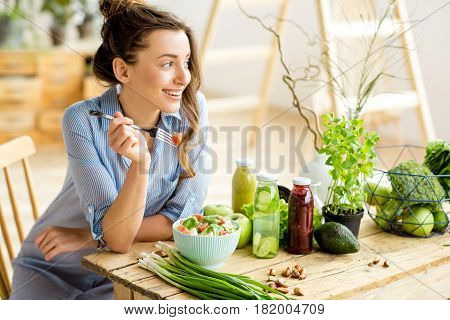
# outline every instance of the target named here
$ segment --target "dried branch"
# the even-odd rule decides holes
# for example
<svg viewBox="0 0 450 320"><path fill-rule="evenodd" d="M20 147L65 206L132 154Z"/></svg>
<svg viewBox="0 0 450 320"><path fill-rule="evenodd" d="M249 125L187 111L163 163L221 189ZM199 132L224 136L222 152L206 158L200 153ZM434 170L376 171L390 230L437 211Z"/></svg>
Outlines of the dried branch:
<svg viewBox="0 0 450 320"><path fill-rule="evenodd" d="M323 135L320 126L320 122L318 114L313 110L303 105L300 98L298 96L296 90L296 84L300 79L295 77L285 61L281 43L281 37L273 28L265 24L260 17L251 15L244 10L239 0L236 1L240 10L247 18L255 20L266 30L270 32L275 37L279 54L280 62L285 72L285 73L282 77L283 82L286 84L292 95L292 104L298 111L300 115L305 121L309 131L314 135L314 146L317 152L321 147L321 140ZM314 120L313 124L309 117L312 116ZM308 78L308 73L304 75ZM305 112L309 112L309 116L308 116Z"/></svg>

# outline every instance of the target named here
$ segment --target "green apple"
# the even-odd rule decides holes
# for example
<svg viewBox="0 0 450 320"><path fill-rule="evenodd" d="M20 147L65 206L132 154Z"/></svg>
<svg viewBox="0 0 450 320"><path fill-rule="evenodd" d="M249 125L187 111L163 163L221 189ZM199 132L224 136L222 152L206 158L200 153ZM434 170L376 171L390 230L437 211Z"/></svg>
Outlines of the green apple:
<svg viewBox="0 0 450 320"><path fill-rule="evenodd" d="M394 199L390 199L381 206L375 204L376 210L376 216L375 221L381 229L385 230L389 228L389 222L394 220L395 218L400 216L403 212L403 207L402 202Z"/></svg>
<svg viewBox="0 0 450 320"><path fill-rule="evenodd" d="M390 184L384 183L379 183L371 181L368 181L364 187L364 188L366 195L366 202L371 205L378 205L380 206L384 204L388 201L391 196L392 192L392 187Z"/></svg>
<svg viewBox="0 0 450 320"><path fill-rule="evenodd" d="M230 206L221 204L216 204L218 205L206 205L204 208L204 214L205 216L218 215L226 217L230 217L234 213L232 208Z"/></svg>
<svg viewBox="0 0 450 320"><path fill-rule="evenodd" d="M428 208L424 207L412 207L412 213L409 213L407 217L402 220L402 226L404 231L412 235L420 237L427 237L431 232L434 226L434 220L433 216L431 212Z"/></svg>
<svg viewBox="0 0 450 320"><path fill-rule="evenodd" d="M241 248L248 244L251 238L252 234L252 223L248 217L244 215L239 213L236 213L231 216L231 219L239 224L241 229L239 241L237 247L237 248Z"/></svg>
<svg viewBox="0 0 450 320"><path fill-rule="evenodd" d="M442 232L440 233L444 232L449 224L449 219L446 213L441 209L436 209L438 210L433 211L434 222L434 226L433 230L435 231Z"/></svg>

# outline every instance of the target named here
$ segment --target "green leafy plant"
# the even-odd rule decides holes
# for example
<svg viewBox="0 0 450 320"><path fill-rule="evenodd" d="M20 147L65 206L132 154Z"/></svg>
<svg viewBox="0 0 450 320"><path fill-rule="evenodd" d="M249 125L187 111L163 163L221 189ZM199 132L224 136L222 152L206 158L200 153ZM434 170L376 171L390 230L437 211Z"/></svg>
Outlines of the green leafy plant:
<svg viewBox="0 0 450 320"><path fill-rule="evenodd" d="M53 17L56 24L62 25L66 25L73 16L76 13L72 4L72 0L44 0L43 4L40 11L51 13Z"/></svg>
<svg viewBox="0 0 450 320"><path fill-rule="evenodd" d="M334 207L343 208L347 213L354 214L362 207L365 199L364 182L371 174L374 164L376 158L375 145L379 139L379 135L375 132L368 132L363 126L363 121L359 119L348 119L344 117L338 118L330 113L322 116L323 123L325 128L323 135L323 143L320 153L328 156L326 164L332 166L332 170L329 173L332 179L332 182L329 188L325 205L331 205Z"/></svg>
<svg viewBox="0 0 450 320"><path fill-rule="evenodd" d="M2 10L0 10L0 21L13 20L17 20L21 19L23 15L20 9L20 2L17 0L16 0L13 7L6 7Z"/></svg>
<svg viewBox="0 0 450 320"><path fill-rule="evenodd" d="M426 149L425 161L424 164L436 175L450 175L450 144L443 140L435 140L437 141L432 141L427 144ZM450 198L450 177L440 177L439 180L442 185Z"/></svg>

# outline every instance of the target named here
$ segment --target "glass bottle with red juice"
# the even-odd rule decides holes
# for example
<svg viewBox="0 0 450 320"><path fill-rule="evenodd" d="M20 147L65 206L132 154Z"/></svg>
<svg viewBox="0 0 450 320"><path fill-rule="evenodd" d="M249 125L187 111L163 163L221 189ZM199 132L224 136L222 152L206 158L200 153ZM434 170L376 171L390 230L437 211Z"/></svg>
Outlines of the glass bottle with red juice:
<svg viewBox="0 0 450 320"><path fill-rule="evenodd" d="M294 187L290 194L288 204L289 208L288 219L288 244L286 249L289 253L298 254L310 253L313 248L313 223L314 199L310 188L311 182L310 178L298 177L293 180Z"/></svg>

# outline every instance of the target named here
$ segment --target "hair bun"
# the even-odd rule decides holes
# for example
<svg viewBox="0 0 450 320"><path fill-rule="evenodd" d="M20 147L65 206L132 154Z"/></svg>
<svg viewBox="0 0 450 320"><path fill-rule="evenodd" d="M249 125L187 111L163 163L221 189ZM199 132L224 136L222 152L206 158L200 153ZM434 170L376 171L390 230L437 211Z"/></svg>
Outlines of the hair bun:
<svg viewBox="0 0 450 320"><path fill-rule="evenodd" d="M113 16L120 13L136 4L143 4L144 1L140 0L100 0L99 3L100 10L102 14L105 18L107 20L111 18Z"/></svg>

